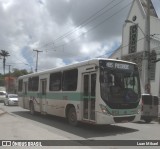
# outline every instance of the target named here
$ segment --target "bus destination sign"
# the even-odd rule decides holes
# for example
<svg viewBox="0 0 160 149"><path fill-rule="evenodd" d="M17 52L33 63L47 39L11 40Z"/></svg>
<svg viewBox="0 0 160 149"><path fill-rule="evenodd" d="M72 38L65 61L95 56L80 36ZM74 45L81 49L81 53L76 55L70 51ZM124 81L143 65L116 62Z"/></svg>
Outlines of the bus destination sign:
<svg viewBox="0 0 160 149"><path fill-rule="evenodd" d="M109 61L100 61L100 66L104 67L105 68L115 69L122 70L134 70L134 65L126 63L119 62L115 61L117 62Z"/></svg>

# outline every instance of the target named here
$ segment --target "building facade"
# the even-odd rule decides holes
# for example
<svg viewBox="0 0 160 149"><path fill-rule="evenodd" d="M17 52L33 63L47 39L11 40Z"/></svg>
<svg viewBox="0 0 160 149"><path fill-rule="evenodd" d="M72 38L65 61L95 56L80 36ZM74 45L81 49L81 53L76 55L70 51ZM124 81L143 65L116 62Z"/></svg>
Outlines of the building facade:
<svg viewBox="0 0 160 149"><path fill-rule="evenodd" d="M110 56L110 58L115 59L121 59L134 62L138 64L141 78L142 93L144 93L145 89L145 77L146 73L145 68L146 70L145 63L145 54L147 46L146 47L147 19L147 0L134 0L132 4L129 12L125 22L124 23L122 31L122 43L120 47ZM155 62L156 59L157 61L160 57L160 20L157 15L153 5L151 1L150 6L150 59L148 59L149 67L149 73L150 85L149 89L152 95L160 96L160 61Z"/></svg>

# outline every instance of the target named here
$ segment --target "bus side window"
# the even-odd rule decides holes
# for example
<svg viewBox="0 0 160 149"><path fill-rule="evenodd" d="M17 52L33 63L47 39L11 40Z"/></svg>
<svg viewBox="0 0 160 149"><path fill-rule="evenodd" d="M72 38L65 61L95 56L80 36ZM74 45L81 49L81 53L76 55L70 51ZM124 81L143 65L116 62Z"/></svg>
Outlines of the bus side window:
<svg viewBox="0 0 160 149"><path fill-rule="evenodd" d="M61 81L62 73L61 72L58 72L50 74L50 81L49 90L52 91L60 91L61 89Z"/></svg>
<svg viewBox="0 0 160 149"><path fill-rule="evenodd" d="M18 80L18 91L21 92L22 92L23 80L21 79L22 80Z"/></svg>
<svg viewBox="0 0 160 149"><path fill-rule="evenodd" d="M73 70L68 70L63 72L62 90L65 91L75 91L77 89L78 75L78 69L71 69Z"/></svg>

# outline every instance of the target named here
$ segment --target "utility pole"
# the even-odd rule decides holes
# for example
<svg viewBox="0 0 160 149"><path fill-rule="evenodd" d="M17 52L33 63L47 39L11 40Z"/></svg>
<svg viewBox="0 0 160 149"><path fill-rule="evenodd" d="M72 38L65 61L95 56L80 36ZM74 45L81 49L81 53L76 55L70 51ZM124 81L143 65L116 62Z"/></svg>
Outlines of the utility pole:
<svg viewBox="0 0 160 149"><path fill-rule="evenodd" d="M144 61L145 66L143 67L145 67L144 71L145 69L144 79L145 89L145 93L149 93L150 95L150 75L149 77L150 73L150 0L147 0L147 12L146 16L147 14L146 19L146 45L145 43L146 47L145 50L144 59L145 63Z"/></svg>
<svg viewBox="0 0 160 149"><path fill-rule="evenodd" d="M35 72L36 71L37 73L38 69L38 54L39 52L43 52L44 51L34 50L34 49L32 50L37 52L37 53L36 66Z"/></svg>

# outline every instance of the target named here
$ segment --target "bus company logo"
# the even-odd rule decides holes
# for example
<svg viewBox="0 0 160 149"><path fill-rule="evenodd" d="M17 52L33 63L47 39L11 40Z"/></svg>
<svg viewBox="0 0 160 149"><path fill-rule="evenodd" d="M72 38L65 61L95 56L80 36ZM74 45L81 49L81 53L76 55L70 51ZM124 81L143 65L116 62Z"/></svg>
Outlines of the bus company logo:
<svg viewBox="0 0 160 149"><path fill-rule="evenodd" d="M130 65L126 64L119 63L107 62L106 65L106 67L111 68L119 69L124 70L129 70L130 69Z"/></svg>
<svg viewBox="0 0 160 149"><path fill-rule="evenodd" d="M106 64L107 67L112 68L113 68L114 65L112 64L114 63L108 62Z"/></svg>
<svg viewBox="0 0 160 149"><path fill-rule="evenodd" d="M11 141L2 141L2 146L12 146L12 145Z"/></svg>

